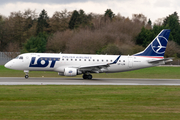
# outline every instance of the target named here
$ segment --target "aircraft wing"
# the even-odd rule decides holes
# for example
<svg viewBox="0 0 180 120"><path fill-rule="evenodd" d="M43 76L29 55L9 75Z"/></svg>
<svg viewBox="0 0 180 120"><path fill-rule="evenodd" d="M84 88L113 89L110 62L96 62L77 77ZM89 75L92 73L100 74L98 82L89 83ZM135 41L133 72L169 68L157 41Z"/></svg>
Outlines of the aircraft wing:
<svg viewBox="0 0 180 120"><path fill-rule="evenodd" d="M163 58L165 59L154 60L150 60L147 62L152 63L158 63L164 61L165 63L173 61L172 58Z"/></svg>
<svg viewBox="0 0 180 120"><path fill-rule="evenodd" d="M83 68L87 68L98 67L98 68L109 67L111 65L109 64L94 64L96 65L92 65L80 66L79 69Z"/></svg>
<svg viewBox="0 0 180 120"><path fill-rule="evenodd" d="M110 64L94 64L96 65L92 65L80 66L79 69L83 69L94 68L99 68L100 69L105 67L105 68L110 66Z"/></svg>
<svg viewBox="0 0 180 120"><path fill-rule="evenodd" d="M85 71L88 72L86 71L90 72L94 72L98 73L98 72L102 70L100 69L107 69L107 67L108 67L112 64L97 64L93 65L80 66L77 68L81 71Z"/></svg>
<svg viewBox="0 0 180 120"><path fill-rule="evenodd" d="M97 72L101 70L99 69L105 68L103 69L108 69L106 68L111 66L109 65L116 64L117 63L120 57L119 55L118 58L113 62L112 63L100 64L88 65L75 67L77 68L81 71L86 71Z"/></svg>

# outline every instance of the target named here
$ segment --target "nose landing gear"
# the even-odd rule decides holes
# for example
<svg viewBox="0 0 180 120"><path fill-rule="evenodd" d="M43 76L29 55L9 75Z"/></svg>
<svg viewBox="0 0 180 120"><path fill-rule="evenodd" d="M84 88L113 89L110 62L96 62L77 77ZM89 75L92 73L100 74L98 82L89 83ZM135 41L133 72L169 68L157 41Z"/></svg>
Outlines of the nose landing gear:
<svg viewBox="0 0 180 120"><path fill-rule="evenodd" d="M25 75L25 78L28 79L30 77L27 75Z"/></svg>
<svg viewBox="0 0 180 120"><path fill-rule="evenodd" d="M26 73L25 78L28 79L29 77L28 73L29 75L29 70L24 70L25 75Z"/></svg>

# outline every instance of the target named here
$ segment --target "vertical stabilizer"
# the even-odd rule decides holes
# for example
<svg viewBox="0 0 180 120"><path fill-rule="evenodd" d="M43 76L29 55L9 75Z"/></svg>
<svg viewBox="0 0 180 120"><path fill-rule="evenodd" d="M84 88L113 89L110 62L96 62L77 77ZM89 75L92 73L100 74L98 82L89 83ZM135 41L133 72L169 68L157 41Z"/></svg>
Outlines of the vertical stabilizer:
<svg viewBox="0 0 180 120"><path fill-rule="evenodd" d="M147 56L154 57L164 57L164 55L166 48L168 40L170 34L170 30L166 29L165 29L161 31L156 37L148 46L145 50L136 54L133 55L136 56L145 56L149 57Z"/></svg>

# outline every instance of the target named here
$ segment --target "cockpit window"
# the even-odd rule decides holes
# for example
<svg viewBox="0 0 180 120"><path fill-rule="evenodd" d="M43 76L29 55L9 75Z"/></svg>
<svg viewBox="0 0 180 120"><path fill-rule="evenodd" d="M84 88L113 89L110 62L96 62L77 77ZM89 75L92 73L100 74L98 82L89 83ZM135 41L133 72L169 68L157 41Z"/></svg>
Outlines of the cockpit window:
<svg viewBox="0 0 180 120"><path fill-rule="evenodd" d="M19 56L18 56L14 59L19 59Z"/></svg>
<svg viewBox="0 0 180 120"><path fill-rule="evenodd" d="M21 57L20 55L19 59L23 59L22 55Z"/></svg>

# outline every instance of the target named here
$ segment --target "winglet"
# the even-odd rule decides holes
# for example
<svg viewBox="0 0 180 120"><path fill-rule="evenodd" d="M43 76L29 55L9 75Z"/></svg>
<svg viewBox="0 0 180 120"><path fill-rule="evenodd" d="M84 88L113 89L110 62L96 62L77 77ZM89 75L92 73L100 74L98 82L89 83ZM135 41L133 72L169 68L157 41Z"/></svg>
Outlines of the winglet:
<svg viewBox="0 0 180 120"><path fill-rule="evenodd" d="M121 56L120 54L117 59L112 63L109 64L116 64Z"/></svg>

